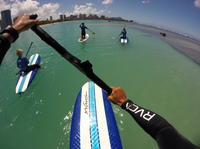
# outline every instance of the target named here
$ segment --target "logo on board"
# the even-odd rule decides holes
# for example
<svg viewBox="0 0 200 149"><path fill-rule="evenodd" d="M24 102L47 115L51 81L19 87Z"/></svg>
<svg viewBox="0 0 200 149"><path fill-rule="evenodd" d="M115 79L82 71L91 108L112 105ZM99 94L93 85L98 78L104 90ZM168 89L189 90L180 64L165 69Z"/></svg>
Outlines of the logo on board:
<svg viewBox="0 0 200 149"><path fill-rule="evenodd" d="M85 97L83 103L84 109L84 113L87 114L88 114L88 110L89 106L88 104L89 98L88 93L86 91Z"/></svg>

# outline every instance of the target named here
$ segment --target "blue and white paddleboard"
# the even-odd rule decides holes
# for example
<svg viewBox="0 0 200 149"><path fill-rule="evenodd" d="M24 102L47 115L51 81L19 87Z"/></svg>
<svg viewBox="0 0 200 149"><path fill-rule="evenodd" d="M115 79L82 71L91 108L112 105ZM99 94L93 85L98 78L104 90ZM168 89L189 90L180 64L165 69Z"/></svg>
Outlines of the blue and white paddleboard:
<svg viewBox="0 0 200 149"><path fill-rule="evenodd" d="M123 43L128 43L128 38L124 39L120 37L120 42Z"/></svg>
<svg viewBox="0 0 200 149"><path fill-rule="evenodd" d="M74 108L72 119L70 138L70 149L122 149L122 146L117 126L112 107L106 96L106 92L104 91L98 86L92 82L87 82L87 83L83 85L77 97Z"/></svg>
<svg viewBox="0 0 200 149"><path fill-rule="evenodd" d="M22 93L26 91L26 90L29 86L34 78L38 70L37 68L24 75L25 76L20 75L17 82L16 89L16 93L19 94L17 93ZM39 54L35 54L31 56L29 60L29 65L38 64L40 64L41 60L41 58Z"/></svg>

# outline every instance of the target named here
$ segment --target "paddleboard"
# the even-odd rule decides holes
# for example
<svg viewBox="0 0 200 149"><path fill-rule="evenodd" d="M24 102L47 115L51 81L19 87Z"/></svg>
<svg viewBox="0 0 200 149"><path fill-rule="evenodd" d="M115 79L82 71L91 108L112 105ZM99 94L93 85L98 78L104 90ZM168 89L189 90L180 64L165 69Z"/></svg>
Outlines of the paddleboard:
<svg viewBox="0 0 200 149"><path fill-rule="evenodd" d="M78 42L86 42L84 41L88 40L89 36L89 34L86 34L85 37L85 39L81 40L81 38L79 38Z"/></svg>
<svg viewBox="0 0 200 149"><path fill-rule="evenodd" d="M106 96L106 92L94 83L92 82L86 82L82 87L76 99L72 119L71 129L70 136L70 149L122 149L122 146L117 126L112 107Z"/></svg>
<svg viewBox="0 0 200 149"><path fill-rule="evenodd" d="M128 38L125 39L121 38L120 37L120 42L123 43L128 43Z"/></svg>
<svg viewBox="0 0 200 149"><path fill-rule="evenodd" d="M20 75L17 81L16 90L17 95L19 93L21 93L25 92L27 88L28 88L32 81L35 77L36 74L38 70L37 68L24 75L25 76L21 75ZM41 58L39 54L35 54L31 56L29 60L29 65L38 64L40 64L41 60Z"/></svg>

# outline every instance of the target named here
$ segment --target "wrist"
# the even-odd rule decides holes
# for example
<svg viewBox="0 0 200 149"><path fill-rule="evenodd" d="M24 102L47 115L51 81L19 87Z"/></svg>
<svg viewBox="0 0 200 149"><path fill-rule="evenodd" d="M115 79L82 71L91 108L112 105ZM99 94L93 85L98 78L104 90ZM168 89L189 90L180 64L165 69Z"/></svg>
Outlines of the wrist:
<svg viewBox="0 0 200 149"><path fill-rule="evenodd" d="M16 30L18 33L18 34L22 32L20 28L15 25L12 25L12 28Z"/></svg>
<svg viewBox="0 0 200 149"><path fill-rule="evenodd" d="M14 42L18 37L19 36L19 32L14 28L10 26L6 27L1 33L2 35L3 36L8 39L10 43Z"/></svg>
<svg viewBox="0 0 200 149"><path fill-rule="evenodd" d="M126 101L121 104L121 108L123 109L127 109L126 108L127 103L133 103L131 100L127 99Z"/></svg>
<svg viewBox="0 0 200 149"><path fill-rule="evenodd" d="M10 43L14 42L13 41L13 40L12 36L8 33L3 33L2 36L6 38L9 42Z"/></svg>
<svg viewBox="0 0 200 149"><path fill-rule="evenodd" d="M118 105L121 106L126 102L129 100L126 98L122 99L121 99Z"/></svg>

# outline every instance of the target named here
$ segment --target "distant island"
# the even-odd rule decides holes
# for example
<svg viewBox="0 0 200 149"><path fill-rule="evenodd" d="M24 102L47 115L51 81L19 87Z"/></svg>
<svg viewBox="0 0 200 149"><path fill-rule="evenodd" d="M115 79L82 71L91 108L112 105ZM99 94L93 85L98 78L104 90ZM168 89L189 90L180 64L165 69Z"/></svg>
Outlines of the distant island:
<svg viewBox="0 0 200 149"><path fill-rule="evenodd" d="M133 22L135 21L131 20L124 19L120 17L107 17L103 15L99 16L95 14L91 14L87 15L86 14L72 15L68 16L61 14L59 18L59 19L54 20L52 16L49 17L49 19L40 21L39 24L39 25L43 25L47 24L56 23L68 21L81 20L100 20L115 21Z"/></svg>

